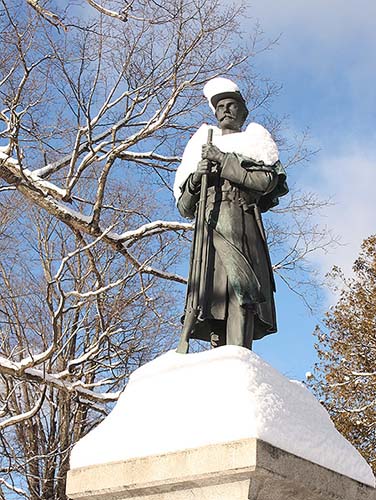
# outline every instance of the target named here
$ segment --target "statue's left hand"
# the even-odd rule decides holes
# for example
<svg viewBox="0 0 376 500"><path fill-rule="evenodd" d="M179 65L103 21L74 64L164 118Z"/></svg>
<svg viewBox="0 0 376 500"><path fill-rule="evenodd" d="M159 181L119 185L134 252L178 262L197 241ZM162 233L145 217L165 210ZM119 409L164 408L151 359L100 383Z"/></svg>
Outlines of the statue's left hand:
<svg viewBox="0 0 376 500"><path fill-rule="evenodd" d="M224 156L224 154L219 148L214 145L210 144L204 144L202 147L202 159L207 159L211 161L216 162L220 164L223 160Z"/></svg>

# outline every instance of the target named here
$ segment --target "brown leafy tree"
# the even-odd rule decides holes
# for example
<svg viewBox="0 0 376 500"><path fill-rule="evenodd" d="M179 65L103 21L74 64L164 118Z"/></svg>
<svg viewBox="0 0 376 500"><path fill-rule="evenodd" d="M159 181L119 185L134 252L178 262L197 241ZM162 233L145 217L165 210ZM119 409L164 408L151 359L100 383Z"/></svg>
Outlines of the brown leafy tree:
<svg viewBox="0 0 376 500"><path fill-rule="evenodd" d="M337 303L328 313L324 322L324 328L317 330L317 342L316 347L319 359L311 385L330 413L337 428L360 452L376 472L376 238L374 234L363 242L361 252L353 267L354 277L350 279L344 279L339 269L334 269L334 276L342 278L344 286Z"/></svg>
<svg viewBox="0 0 376 500"><path fill-rule="evenodd" d="M203 82L222 73L242 80L251 102L251 114L266 124L279 142L286 166L294 166L310 156L303 140L293 149L280 138L281 122L271 117L267 106L277 87L256 75L252 68L252 58L271 44L261 44L262 34L256 27L249 42L240 37L238 21L242 16L242 7L227 6L215 0L187 0L79 1L0 0L1 46L0 69L0 498L63 500L70 447L109 411L132 370L170 347L176 338L178 318L183 301L176 301L177 286L185 282L180 269L192 225L178 220L171 194L172 178L182 149L194 127L208 117L206 108L201 107ZM305 255L331 242L323 237L324 232L309 220L321 203L313 195L295 192L286 206L276 209L277 218L266 221L276 270L293 288L295 271L305 268Z"/></svg>

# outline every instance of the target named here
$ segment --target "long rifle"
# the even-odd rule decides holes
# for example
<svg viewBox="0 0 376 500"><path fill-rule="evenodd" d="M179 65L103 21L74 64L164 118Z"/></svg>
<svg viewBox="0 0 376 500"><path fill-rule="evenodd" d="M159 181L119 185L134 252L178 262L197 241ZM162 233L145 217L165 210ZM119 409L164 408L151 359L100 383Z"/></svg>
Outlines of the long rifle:
<svg viewBox="0 0 376 500"><path fill-rule="evenodd" d="M202 263L205 231L205 214L208 185L208 176L206 172L201 178L201 184L200 195L197 212L194 238L193 253L193 258L190 271L188 284L192 286L192 290L190 300L185 312L184 323L180 341L177 348L178 353L187 354L189 347L189 339L193 332L195 325L200 319L200 313L202 313L204 288ZM209 128L207 142L208 145L212 144L213 129Z"/></svg>

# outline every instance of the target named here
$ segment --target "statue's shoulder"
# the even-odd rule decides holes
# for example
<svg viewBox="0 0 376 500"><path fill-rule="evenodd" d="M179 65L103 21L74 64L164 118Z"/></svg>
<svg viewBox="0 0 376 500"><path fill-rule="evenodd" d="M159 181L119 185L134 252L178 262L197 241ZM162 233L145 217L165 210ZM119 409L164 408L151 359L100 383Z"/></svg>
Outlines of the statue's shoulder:
<svg viewBox="0 0 376 500"><path fill-rule="evenodd" d="M248 134L254 135L266 138L271 139L272 137L270 133L265 127L260 124L256 122L252 122L245 128L245 133Z"/></svg>
<svg viewBox="0 0 376 500"><path fill-rule="evenodd" d="M250 151L250 157L262 161L267 165L274 165L278 161L279 157L278 148L272 136L268 130L260 124L252 121L246 128L244 133L247 137L248 146Z"/></svg>
<svg viewBox="0 0 376 500"><path fill-rule="evenodd" d="M207 135L207 131L209 126L205 123L204 123L191 135L187 143L187 148L194 147L196 143L197 144L201 142L202 143L201 139Z"/></svg>
<svg viewBox="0 0 376 500"><path fill-rule="evenodd" d="M212 128L214 136L222 135L221 134L221 132L219 128L215 126L209 125L207 123L203 123L193 134L190 138L187 144L187 147L189 144L189 147L194 147L198 145L201 146L201 145L206 143L208 135L208 130ZM200 153L201 155L201 151L200 149Z"/></svg>

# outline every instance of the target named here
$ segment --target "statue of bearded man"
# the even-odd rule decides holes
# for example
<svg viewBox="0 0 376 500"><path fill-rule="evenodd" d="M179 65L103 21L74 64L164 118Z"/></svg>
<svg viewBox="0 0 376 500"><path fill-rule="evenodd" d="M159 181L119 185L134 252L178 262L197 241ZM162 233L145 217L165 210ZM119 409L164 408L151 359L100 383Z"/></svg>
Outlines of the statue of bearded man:
<svg viewBox="0 0 376 500"><path fill-rule="evenodd" d="M219 124L215 128L204 123L188 142L175 178L174 191L179 212L184 217L192 219L196 216L203 176L206 176L206 196L203 214L203 222L200 227L201 237L197 233L197 222L191 259L182 337L177 352L187 352L189 337L209 341L212 347L228 344L252 348L252 341L277 331L274 300L275 284L261 214L279 203L279 198L287 193L286 174L279 160L278 149L269 132L262 125L251 122L242 133L242 128L248 114L248 109L237 85L227 78L215 78L205 85L204 92ZM192 312L192 298L195 292L200 294L198 309ZM208 128L213 130L212 142L207 144ZM202 243L198 254L197 243L198 237Z"/></svg>

